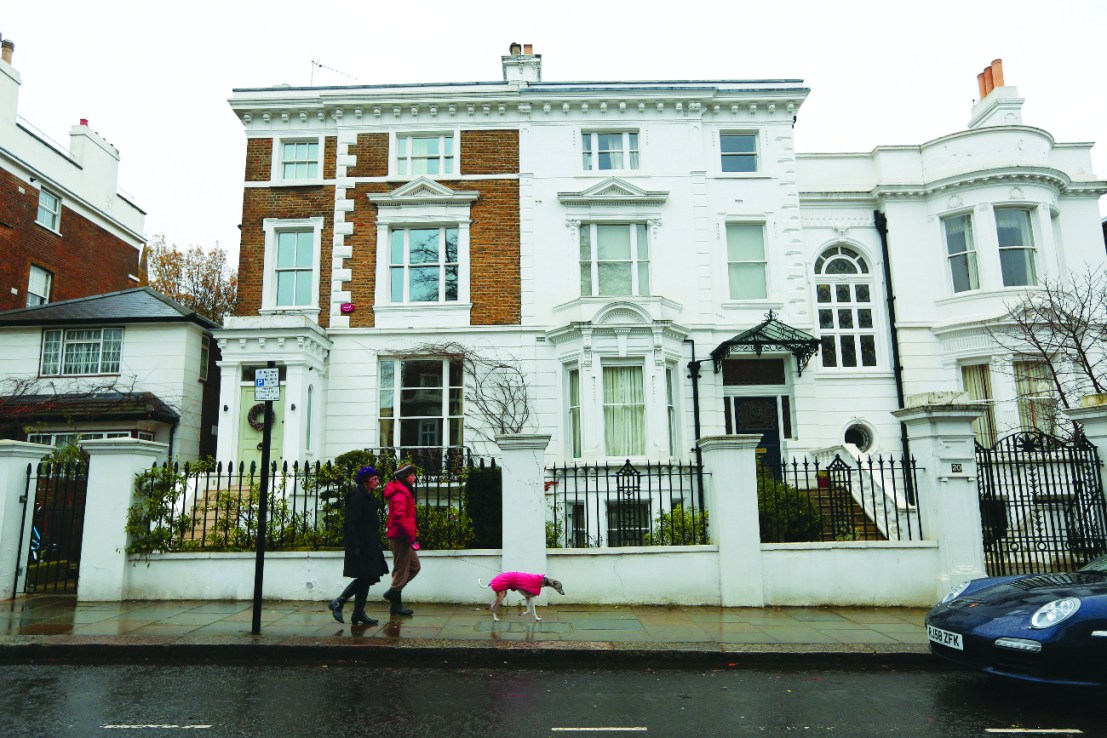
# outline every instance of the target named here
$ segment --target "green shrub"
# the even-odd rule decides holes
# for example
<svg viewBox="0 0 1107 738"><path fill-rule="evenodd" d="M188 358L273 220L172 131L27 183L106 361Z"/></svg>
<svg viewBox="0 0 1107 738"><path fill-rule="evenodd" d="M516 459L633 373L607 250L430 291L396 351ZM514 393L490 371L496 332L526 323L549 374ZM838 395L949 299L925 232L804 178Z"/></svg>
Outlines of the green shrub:
<svg viewBox="0 0 1107 738"><path fill-rule="evenodd" d="M125 528L130 540L126 553L143 555L171 551L187 531L193 527L193 518L176 510L175 506L185 488L186 477L171 464L150 468L136 475L134 484L137 501L128 510Z"/></svg>
<svg viewBox="0 0 1107 738"><path fill-rule="evenodd" d="M822 515L808 494L777 480L767 471L759 470L757 483L760 535L762 543L779 542L803 542L820 540L823 526Z"/></svg>
<svg viewBox="0 0 1107 738"><path fill-rule="evenodd" d="M452 507L419 506L418 511L419 542L421 547L430 550L457 550L471 548L474 538L473 526L469 516Z"/></svg>
<svg viewBox="0 0 1107 738"><path fill-rule="evenodd" d="M661 512L655 520L655 532L646 534L644 540L645 545L664 546L675 546L703 544L707 543L708 515L705 511L694 512L685 510L682 505L678 504L673 506L670 512Z"/></svg>

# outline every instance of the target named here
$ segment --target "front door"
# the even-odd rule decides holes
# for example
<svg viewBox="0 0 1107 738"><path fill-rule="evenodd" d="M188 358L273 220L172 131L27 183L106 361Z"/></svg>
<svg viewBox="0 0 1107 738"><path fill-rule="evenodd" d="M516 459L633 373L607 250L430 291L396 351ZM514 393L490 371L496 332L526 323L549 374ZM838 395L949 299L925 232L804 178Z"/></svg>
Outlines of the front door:
<svg viewBox="0 0 1107 738"><path fill-rule="evenodd" d="M254 386L241 387L238 457L235 462L243 462L248 470L251 462L261 465L264 413L264 402L254 402ZM271 460L275 461L281 459L284 418L283 401L274 401L273 406L273 424L271 438Z"/></svg>
<svg viewBox="0 0 1107 738"><path fill-rule="evenodd" d="M779 476L781 461L781 444L778 417L777 397L773 396L759 397L731 397L724 400L729 404L727 418L733 418L733 432L739 434L761 434L761 440L756 450L758 461L773 472L774 476Z"/></svg>

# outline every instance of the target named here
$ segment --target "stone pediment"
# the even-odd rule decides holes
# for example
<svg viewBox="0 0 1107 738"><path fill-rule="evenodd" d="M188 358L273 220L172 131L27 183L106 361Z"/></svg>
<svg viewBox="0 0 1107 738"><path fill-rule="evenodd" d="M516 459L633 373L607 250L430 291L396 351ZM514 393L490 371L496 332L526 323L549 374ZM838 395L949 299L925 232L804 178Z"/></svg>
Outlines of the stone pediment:
<svg viewBox="0 0 1107 738"><path fill-rule="evenodd" d="M416 204L440 204L465 203L475 201L479 196L479 192L453 190L428 177L419 177L388 193L368 194L369 201L383 206L398 206Z"/></svg>
<svg viewBox="0 0 1107 738"><path fill-rule="evenodd" d="M561 203L567 205L627 205L640 204L659 205L667 200L668 192L660 191L648 191L617 177L611 177L579 192L560 192L557 197Z"/></svg>

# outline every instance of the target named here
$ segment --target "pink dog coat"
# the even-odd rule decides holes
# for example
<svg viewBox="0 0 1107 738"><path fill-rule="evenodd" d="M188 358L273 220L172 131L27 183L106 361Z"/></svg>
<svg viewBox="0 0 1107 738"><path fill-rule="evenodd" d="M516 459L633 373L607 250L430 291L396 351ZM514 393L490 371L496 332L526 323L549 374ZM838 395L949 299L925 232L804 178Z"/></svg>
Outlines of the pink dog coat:
<svg viewBox="0 0 1107 738"><path fill-rule="evenodd" d="M519 591L532 596L536 596L540 594L545 576L538 574L532 574L517 572L505 572L492 579L489 585L493 591L500 592L508 590Z"/></svg>

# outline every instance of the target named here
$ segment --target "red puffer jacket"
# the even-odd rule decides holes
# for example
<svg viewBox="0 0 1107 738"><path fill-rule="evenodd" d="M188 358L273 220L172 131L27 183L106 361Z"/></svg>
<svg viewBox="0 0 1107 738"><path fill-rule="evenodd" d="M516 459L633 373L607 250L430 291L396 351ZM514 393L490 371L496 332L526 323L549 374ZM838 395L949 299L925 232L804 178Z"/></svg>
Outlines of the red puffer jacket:
<svg viewBox="0 0 1107 738"><path fill-rule="evenodd" d="M410 544L415 542L418 534L414 496L411 490L399 480L393 480L386 485L383 494L388 504L388 513L386 537L405 540Z"/></svg>

